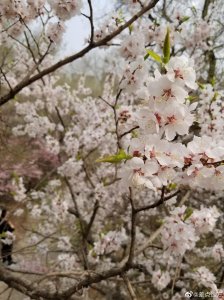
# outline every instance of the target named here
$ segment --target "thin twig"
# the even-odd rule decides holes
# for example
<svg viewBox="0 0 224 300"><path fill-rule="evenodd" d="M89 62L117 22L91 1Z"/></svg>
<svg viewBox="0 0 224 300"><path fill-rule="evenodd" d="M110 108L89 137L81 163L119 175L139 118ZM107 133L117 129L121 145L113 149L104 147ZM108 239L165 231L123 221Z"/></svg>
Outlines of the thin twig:
<svg viewBox="0 0 224 300"><path fill-rule="evenodd" d="M126 135L130 133L139 128L139 126L136 126L134 127L120 135L119 138L120 140L122 138Z"/></svg>
<svg viewBox="0 0 224 300"><path fill-rule="evenodd" d="M136 222L137 212L134 205L132 192L132 188L129 188L130 195L129 198L131 206L131 240L129 254L128 258L127 263L128 266L132 265L134 258L134 252L136 236Z"/></svg>
<svg viewBox="0 0 224 300"><path fill-rule="evenodd" d="M7 77L5 73L1 67L0 66L0 70L6 82L7 83L10 90L13 90L11 85L7 78Z"/></svg>
<svg viewBox="0 0 224 300"><path fill-rule="evenodd" d="M162 194L160 199L154 203L149 205L137 208L136 209L137 212L144 211L150 209L155 208L163 204L164 202L169 200L176 196L181 192L179 191L177 191L170 195L166 196L164 196L164 192L162 190Z"/></svg>
<svg viewBox="0 0 224 300"><path fill-rule="evenodd" d="M125 275L122 276L122 277L127 288L129 293L132 300L137 300L137 298L134 291L132 286L127 276Z"/></svg>
<svg viewBox="0 0 224 300"><path fill-rule="evenodd" d="M90 41L90 45L93 44L94 40L94 30L93 15L93 9L92 5L91 0L88 0L89 7L90 13L89 19L90 23L91 31Z"/></svg>
<svg viewBox="0 0 224 300"><path fill-rule="evenodd" d="M37 74L29 78L30 79L23 80L14 87L13 91L11 91L2 97L0 99L0 106L1 106L6 103L10 100L24 88L36 81L47 75L68 64L82 57L89 52L94 49L99 47L104 46L115 37L117 36L134 22L151 9L160 1L158 0L152 0L148 5L144 7L137 13L133 16L124 24L118 27L119 28L99 41L94 43L90 44L77 53L73 55L69 56L64 59L59 61L51 66L43 70Z"/></svg>
<svg viewBox="0 0 224 300"><path fill-rule="evenodd" d="M87 228L85 232L85 236L87 240L91 229L96 216L98 210L100 206L99 207L99 202L97 199L94 205L94 208L89 222L87 226Z"/></svg>

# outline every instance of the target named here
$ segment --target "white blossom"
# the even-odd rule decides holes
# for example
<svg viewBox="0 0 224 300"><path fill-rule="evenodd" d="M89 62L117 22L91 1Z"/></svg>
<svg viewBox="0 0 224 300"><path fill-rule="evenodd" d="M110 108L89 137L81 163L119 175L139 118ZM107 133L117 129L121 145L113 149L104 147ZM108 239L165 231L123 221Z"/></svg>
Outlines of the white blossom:
<svg viewBox="0 0 224 300"><path fill-rule="evenodd" d="M171 279L169 272L162 272L159 268L159 270L153 272L152 277L152 283L156 289L158 289L160 291L167 287L168 284L170 283Z"/></svg>

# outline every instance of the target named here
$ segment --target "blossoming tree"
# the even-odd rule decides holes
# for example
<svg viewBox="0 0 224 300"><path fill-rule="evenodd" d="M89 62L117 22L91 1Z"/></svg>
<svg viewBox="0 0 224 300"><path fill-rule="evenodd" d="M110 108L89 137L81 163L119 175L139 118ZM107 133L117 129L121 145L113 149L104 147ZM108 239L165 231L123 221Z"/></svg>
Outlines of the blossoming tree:
<svg viewBox="0 0 224 300"><path fill-rule="evenodd" d="M25 214L22 237L6 233L7 243L15 243L14 254L17 264L10 266L0 265L0 280L16 291L21 299L181 299L185 297L212 297L221 300L224 277L223 261L224 257L223 240L222 195L224 187L223 97L222 68L223 28L222 19L224 8L221 0L200 0L194 5L189 1L144 0L114 1L114 10L100 21L95 18L95 3L90 0L53 1L37 0L3 0L0 4L0 38L1 42L0 91L1 121L16 146L21 142L26 150L22 163L11 162L7 143L1 147L5 152L1 167L1 193L14 199L9 217L20 219ZM96 97L84 74L77 81L75 90L65 81L62 67L84 57L94 50L107 52L110 60L109 69L106 73L101 94ZM56 62L56 53L66 28L65 22L73 17L88 19L90 34L82 50Z"/></svg>

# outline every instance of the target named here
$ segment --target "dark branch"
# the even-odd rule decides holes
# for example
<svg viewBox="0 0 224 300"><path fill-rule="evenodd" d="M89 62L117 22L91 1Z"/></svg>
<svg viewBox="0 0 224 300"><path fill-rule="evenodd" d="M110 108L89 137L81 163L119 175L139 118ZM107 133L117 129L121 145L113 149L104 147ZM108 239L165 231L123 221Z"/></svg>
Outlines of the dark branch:
<svg viewBox="0 0 224 300"><path fill-rule="evenodd" d="M117 36L134 22L148 11L154 7L159 1L160 0L152 0L149 4L144 7L128 21L124 24L122 25L116 30L112 33L108 35L100 41L90 44L84 48L79 52L62 60L61 60L48 68L47 68L43 70L37 74L27 79L27 77L23 80L13 88L14 89L4 96L0 98L0 106L1 106L6 103L10 100L16 95L24 88L29 85L45 76L70 63L82 57L89 52L94 49L99 47L104 46L115 37Z"/></svg>
<svg viewBox="0 0 224 300"><path fill-rule="evenodd" d="M139 128L139 126L134 126L136 127L132 128L129 130L123 133L119 136L120 139L126 135L130 133Z"/></svg>
<svg viewBox="0 0 224 300"><path fill-rule="evenodd" d="M129 253L128 259L126 264L128 265L126 266L131 266L133 262L134 256L134 252L136 236L136 226L137 210L135 208L132 195L132 190L133 189L129 188L130 194L129 198L131 206L131 241Z"/></svg>
<svg viewBox="0 0 224 300"><path fill-rule="evenodd" d="M85 232L85 237L87 241L88 239L88 237L92 226L96 216L98 210L100 206L99 207L99 202L100 201L96 200L92 214L89 222L87 226L87 228Z"/></svg>
<svg viewBox="0 0 224 300"><path fill-rule="evenodd" d="M88 0L89 7L90 11L89 22L90 20L91 33L90 40L90 44L93 44L94 42L94 30L93 15L93 9L92 5L91 0Z"/></svg>
<svg viewBox="0 0 224 300"><path fill-rule="evenodd" d="M181 192L179 191L177 191L170 195L166 196L164 196L164 192L162 189L162 194L160 199L156 202L152 204L142 207L136 208L137 213L138 212L143 211L150 209L155 208L161 205L166 201L167 201L176 196Z"/></svg>

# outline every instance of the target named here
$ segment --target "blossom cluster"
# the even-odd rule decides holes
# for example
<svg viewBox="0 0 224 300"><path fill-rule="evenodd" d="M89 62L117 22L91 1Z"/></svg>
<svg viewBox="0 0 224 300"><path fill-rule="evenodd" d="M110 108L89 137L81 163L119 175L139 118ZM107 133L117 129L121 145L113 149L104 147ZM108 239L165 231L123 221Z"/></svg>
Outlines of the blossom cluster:
<svg viewBox="0 0 224 300"><path fill-rule="evenodd" d="M21 39L21 33L26 31L30 32L30 24L33 20L40 21L40 18L44 19L48 15L49 20L56 16L56 20L48 22L43 26L46 27L46 36L48 40L45 37L45 42L49 42L52 47L52 43L57 44L61 41L62 36L65 31L65 26L64 22L69 19L75 16L80 14L83 5L82 0L63 1L59 0L57 1L35 0L15 0L9 1L5 0L0 2L0 27L2 32L1 37L2 39L9 40L8 36L18 39Z"/></svg>
<svg viewBox="0 0 224 300"><path fill-rule="evenodd" d="M199 106L197 110L197 118L201 128L201 134L209 136L218 141L222 139L224 126L224 121L223 112L224 108L222 98L223 100L223 91L221 90L216 91L211 84L202 85L202 89L201 89L199 97Z"/></svg>
<svg viewBox="0 0 224 300"><path fill-rule="evenodd" d="M138 72L146 72L140 67L135 70L130 71L133 81L130 80L125 87L130 91L137 88L135 79L135 75L148 94L148 99L135 113L135 123L139 128L139 137L131 139L128 148L129 153L134 157L126 162L122 176L124 182L129 186L133 186L144 185L151 189L161 188L169 183L174 182L195 187L201 186L208 189L219 190L223 189L223 173L224 169L221 163L224 158L224 145L222 141L206 136L200 137L194 136L193 140L186 145L176 141L177 138L188 134L189 130L195 119L193 113L198 103L190 104L187 99L188 95L188 89L195 89L197 85L195 84L196 76L193 68L186 57L172 57L166 67L166 74L161 74L156 70L155 77L148 81L144 81L145 75L140 77Z"/></svg>
<svg viewBox="0 0 224 300"><path fill-rule="evenodd" d="M51 0L49 1L48 1L51 6L51 7L55 13L59 18L60 19L64 20L69 19L73 16L80 14L80 11L82 7L82 0L60 1L62 0L57 1Z"/></svg>
<svg viewBox="0 0 224 300"><path fill-rule="evenodd" d="M14 200L19 202L23 201L26 197L26 190L24 186L23 179L22 177L17 178L19 179L15 178L12 180L12 184L13 190Z"/></svg>
<svg viewBox="0 0 224 300"><path fill-rule="evenodd" d="M47 4L46 0L15 0L9 1L5 0L1 1L0 8L0 16L3 17L10 18L21 17L25 19L29 19L33 18L39 14L43 13L44 6ZM51 8L60 19L65 20L70 18L75 15L79 14L82 6L82 0L62 1L61 0L55 1L51 0L47 2L50 4Z"/></svg>
<svg viewBox="0 0 224 300"><path fill-rule="evenodd" d="M214 296L217 294L217 287L215 283L216 279L216 278L212 272L207 268L203 266L204 267L201 267L197 268L195 272L190 274L189 274L191 278L197 282L198 282L199 286L203 286L210 289L214 292ZM215 296L214 299L219 299L217 298Z"/></svg>
<svg viewBox="0 0 224 300"><path fill-rule="evenodd" d="M161 240L165 250L165 255L177 255L183 256L187 250L191 250L195 248L196 243L199 239L200 235L207 233L212 232L220 215L216 207L206 208L203 207L199 210L194 210L192 214L189 217L187 208L183 205L182 207L178 207L171 211L171 215L165 219L165 223L162 230L161 235Z"/></svg>
<svg viewBox="0 0 224 300"><path fill-rule="evenodd" d="M119 249L122 244L126 243L127 237L127 235L124 228L123 227L121 231L110 231L104 235L102 235L100 239L94 243L94 247L93 248L90 252L89 255L96 256L100 256L108 254Z"/></svg>
<svg viewBox="0 0 224 300"><path fill-rule="evenodd" d="M159 268L159 270L153 272L152 277L152 284L160 291L167 287L168 284L170 283L171 279L169 272L162 272Z"/></svg>
<svg viewBox="0 0 224 300"><path fill-rule="evenodd" d="M221 262L224 258L224 249L222 245L218 243L213 247L212 252L212 256L217 262Z"/></svg>
<svg viewBox="0 0 224 300"><path fill-rule="evenodd" d="M166 34L167 23L158 24L158 10L140 20L121 34L120 47L116 47L115 64L123 69L122 75L113 70L106 77L103 90L93 91L85 86L85 78L73 75L69 78L59 74L50 74L23 89L16 100L13 135L32 144L34 149L37 144L46 149L37 157L42 165L41 174L27 184L25 172L14 177L10 185L14 199L19 207L13 215L19 216L26 210L34 229L27 231L24 239L29 247L34 247L38 256L46 257L47 272L83 270L87 268L97 272L114 267L128 257L131 239L130 224L130 205L119 182L128 187L139 187L132 189L133 199L136 209L155 203L155 196L164 190L164 205L139 213L137 220L133 260L138 269L126 272L130 279L149 282L144 290L148 293L152 286L162 293L156 293L151 297L169 299L171 285L175 291L191 285L182 281L191 266L188 260L189 251L195 250L201 260L203 250L197 242L212 231L216 245L208 250L203 258L211 257L219 264L224 258L220 230L213 230L221 221L219 210L214 206L206 207L210 200L213 204L218 194L222 199L222 194L218 193L206 198L199 209L198 200L193 210L184 206L178 207L179 197L165 201L168 192L175 188L194 189L199 193L204 190L223 191L224 173L223 112L222 91L216 92L215 86L207 85L200 91L198 104L196 74L201 68L201 60L194 54L194 48L199 46L207 52L213 44L208 40L211 33L211 27L206 20L201 21L189 37L191 23L184 30L185 14L174 10L169 30L172 55L168 62L160 55ZM60 1L29 0L19 1L0 1L0 17L1 41L9 35L21 42L12 46L20 64L2 66L12 87L24 79L24 74L35 74L39 71L36 64L48 47L59 43L65 28L65 21L82 13L82 0ZM94 23L94 42L98 41L115 31L134 12L139 10L147 1L128 0L128 11L115 13L104 19L99 29ZM202 267L188 276L200 284L215 290L215 277L208 269ZM26 26L33 19L40 17L44 20L46 16L53 20L43 25L42 32L37 34L38 48ZM116 152L126 154L127 160L121 164L104 165L97 162L98 155L107 157ZM25 27L36 56L36 62L28 50L22 51L23 38L20 34ZM73 280L59 278L60 290L74 286ZM46 59L40 66L40 71L53 64L54 58L47 52ZM200 124L202 137L194 134L195 120ZM120 281L110 281L112 287L117 290ZM152 68L158 61L161 67L152 74ZM68 81L74 83L75 89L61 82ZM4 89L10 89L2 75ZM171 300L182 299L178 292ZM53 157L44 165L45 156ZM165 222L156 230L161 218ZM195 52L201 54L202 50L197 48ZM157 238L157 233L161 233L161 239ZM181 55L184 51L190 55ZM192 195L192 204L196 202ZM187 50L180 50L187 45ZM91 83L92 78L86 77ZM177 261L183 258L179 265Z"/></svg>
<svg viewBox="0 0 224 300"><path fill-rule="evenodd" d="M11 231L6 231L1 239L1 242L6 245L11 245L16 238L14 234L15 233L9 232Z"/></svg>

